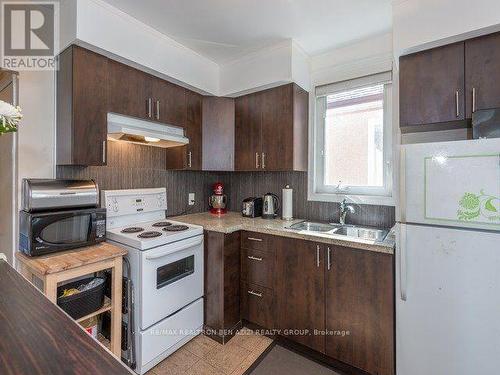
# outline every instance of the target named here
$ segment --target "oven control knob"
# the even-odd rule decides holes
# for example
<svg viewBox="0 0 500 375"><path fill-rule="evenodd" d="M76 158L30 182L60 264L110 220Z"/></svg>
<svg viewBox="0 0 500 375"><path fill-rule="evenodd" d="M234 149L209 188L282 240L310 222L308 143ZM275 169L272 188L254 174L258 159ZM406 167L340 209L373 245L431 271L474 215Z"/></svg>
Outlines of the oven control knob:
<svg viewBox="0 0 500 375"><path fill-rule="evenodd" d="M118 212L118 205L116 202L113 206L113 210L114 212Z"/></svg>

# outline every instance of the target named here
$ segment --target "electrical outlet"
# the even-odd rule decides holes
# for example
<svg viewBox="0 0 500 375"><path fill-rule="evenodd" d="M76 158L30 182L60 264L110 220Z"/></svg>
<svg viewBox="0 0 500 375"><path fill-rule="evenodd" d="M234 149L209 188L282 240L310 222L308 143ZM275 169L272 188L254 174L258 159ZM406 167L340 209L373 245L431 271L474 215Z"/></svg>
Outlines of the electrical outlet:
<svg viewBox="0 0 500 375"><path fill-rule="evenodd" d="M189 193L188 196L188 205L191 206L195 205L195 193Z"/></svg>

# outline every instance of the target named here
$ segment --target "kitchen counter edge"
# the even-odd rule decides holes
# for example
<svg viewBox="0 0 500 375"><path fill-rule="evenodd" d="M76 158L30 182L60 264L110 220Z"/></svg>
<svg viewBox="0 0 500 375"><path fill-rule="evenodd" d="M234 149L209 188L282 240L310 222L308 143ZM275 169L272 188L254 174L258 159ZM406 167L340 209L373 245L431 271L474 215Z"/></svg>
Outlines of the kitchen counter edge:
<svg viewBox="0 0 500 375"><path fill-rule="evenodd" d="M348 247L358 249L394 255L395 241L394 231L393 228L382 242L377 242L337 235L331 235L313 234L296 231L286 228L293 224L304 220L302 219L296 219L288 221L277 219L272 220L259 218L248 218L242 217L240 213L232 212L220 216L205 212L172 217L170 219L188 224L198 225L202 226L204 230L218 232L227 234L243 230L253 232L305 240L328 244Z"/></svg>

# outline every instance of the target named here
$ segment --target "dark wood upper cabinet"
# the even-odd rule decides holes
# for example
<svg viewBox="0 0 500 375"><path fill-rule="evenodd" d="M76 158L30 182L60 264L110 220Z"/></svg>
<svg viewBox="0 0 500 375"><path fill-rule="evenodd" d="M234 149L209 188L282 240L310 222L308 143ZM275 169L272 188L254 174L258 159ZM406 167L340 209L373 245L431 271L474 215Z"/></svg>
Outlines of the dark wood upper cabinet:
<svg viewBox="0 0 500 375"><path fill-rule="evenodd" d="M187 90L180 86L171 83L156 77L150 77L150 84L151 88L150 95L153 101L153 120L180 127L185 127L187 119Z"/></svg>
<svg viewBox="0 0 500 375"><path fill-rule="evenodd" d="M331 357L354 366L371 374L388 375L394 374L394 305L393 282L393 257L390 255L348 248L331 246L331 268L326 270L326 329L338 334L326 335L326 354Z"/></svg>
<svg viewBox="0 0 500 375"><path fill-rule="evenodd" d="M153 102L150 95L150 77L145 73L131 67L109 59L109 64L108 99L108 111L113 113L151 120L153 119ZM99 89L105 90L106 85L101 81Z"/></svg>
<svg viewBox="0 0 500 375"><path fill-rule="evenodd" d="M321 246L313 242L293 239L282 238L277 246L276 275L277 279L278 313L278 328L284 330L307 330L308 333L291 335L290 339L309 347L321 353L325 353L325 337L321 335L314 335L314 330L325 330L325 291L324 256Z"/></svg>
<svg viewBox="0 0 500 375"><path fill-rule="evenodd" d="M105 57L82 48L72 45L59 55L59 69L57 73L57 144L56 157L58 165L91 165L95 166L106 165L106 159L107 117L108 107L106 91L106 84L109 78L109 60Z"/></svg>
<svg viewBox="0 0 500 375"><path fill-rule="evenodd" d="M473 111L483 109L500 108L500 33L493 34L465 41L465 60L466 82L466 109L467 117L471 119Z"/></svg>
<svg viewBox="0 0 500 375"><path fill-rule="evenodd" d="M461 42L401 57L400 62L400 124L402 128L410 126L459 121L465 119L465 78L464 55L464 43Z"/></svg>
<svg viewBox="0 0 500 375"><path fill-rule="evenodd" d="M307 171L307 137L308 115L308 93L295 84L289 84L247 95L237 98L235 108L235 170L240 171L266 170L271 171Z"/></svg>
<svg viewBox="0 0 500 375"><path fill-rule="evenodd" d="M261 112L262 102L262 93L255 93L236 98L235 103L235 170L240 171L246 171L261 170L261 132L262 116Z"/></svg>
<svg viewBox="0 0 500 375"><path fill-rule="evenodd" d="M189 144L185 146L170 148L166 149L166 161L167 169L178 170L201 170L202 166L202 96L187 90L186 95L185 122L185 135L189 140Z"/></svg>
<svg viewBox="0 0 500 375"><path fill-rule="evenodd" d="M203 136L203 147L202 156L203 164L202 169L209 171L234 171L235 127L235 99L231 98L217 97L203 97L203 111L202 120L203 128L202 132Z"/></svg>

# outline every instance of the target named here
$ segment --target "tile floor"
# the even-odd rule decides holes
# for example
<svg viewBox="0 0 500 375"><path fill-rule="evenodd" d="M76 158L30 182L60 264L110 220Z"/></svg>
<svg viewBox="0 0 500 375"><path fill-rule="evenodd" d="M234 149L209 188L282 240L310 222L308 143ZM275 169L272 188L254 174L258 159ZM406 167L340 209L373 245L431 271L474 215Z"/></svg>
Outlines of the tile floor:
<svg viewBox="0 0 500 375"><path fill-rule="evenodd" d="M247 370L272 342L272 339L255 333L251 330L247 328L243 328L226 344L222 345L203 335L198 336L182 347L169 357L148 372L147 375L178 375L182 374L197 375L241 375Z"/></svg>

